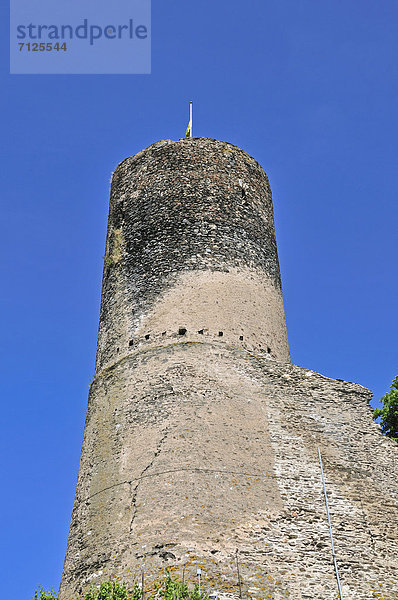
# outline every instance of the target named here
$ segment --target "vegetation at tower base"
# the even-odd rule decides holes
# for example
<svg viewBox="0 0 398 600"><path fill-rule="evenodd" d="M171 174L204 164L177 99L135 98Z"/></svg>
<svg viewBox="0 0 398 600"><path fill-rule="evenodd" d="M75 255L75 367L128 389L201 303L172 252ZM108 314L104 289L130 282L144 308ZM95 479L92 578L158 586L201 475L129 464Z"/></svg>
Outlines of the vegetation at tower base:
<svg viewBox="0 0 398 600"><path fill-rule="evenodd" d="M138 584L134 584L132 591L129 592L124 582L120 584L117 580L102 582L98 587L92 586L86 593L73 600L141 600L145 597L148 600L209 600L209 596L205 593L199 592L199 587L196 583L191 590L185 582L172 578L168 573L164 579L155 582L152 589L148 592L144 593ZM58 596L52 591L47 591L41 587L34 593L33 600L58 600Z"/></svg>
<svg viewBox="0 0 398 600"><path fill-rule="evenodd" d="M382 408L378 408L374 410L374 418L376 419L380 417L381 431L386 435L398 443L398 376L396 376L393 381L390 387L390 391L381 398Z"/></svg>
<svg viewBox="0 0 398 600"><path fill-rule="evenodd" d="M38 590L35 591L33 598L33 600L58 600L57 596L53 590L49 591L45 590L44 588L40 586Z"/></svg>

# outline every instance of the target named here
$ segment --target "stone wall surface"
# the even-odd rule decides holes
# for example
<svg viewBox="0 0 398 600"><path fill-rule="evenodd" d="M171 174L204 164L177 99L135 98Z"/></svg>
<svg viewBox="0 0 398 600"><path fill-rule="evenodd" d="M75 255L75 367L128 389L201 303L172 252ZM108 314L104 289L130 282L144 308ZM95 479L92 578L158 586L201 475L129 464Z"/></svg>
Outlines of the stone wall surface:
<svg viewBox="0 0 398 600"><path fill-rule="evenodd" d="M398 447L380 434L368 404L370 393L359 385L327 379L317 373L219 342L179 342L149 346L131 351L99 375L92 385L76 499L60 598L68 600L91 583L114 575L130 582L140 579L141 568L145 570L147 586L167 568L193 581L197 564L202 566L204 587L222 592L238 593L236 562L237 553L243 593L254 598L335 599L337 594L317 449L322 451L338 562L345 597L357 600L398 599Z"/></svg>
<svg viewBox="0 0 398 600"><path fill-rule="evenodd" d="M215 140L197 138L159 142L120 164L113 177L105 259L96 371L90 392L79 474L59 600L72 600L92 584L116 576L132 585L145 570L146 590L167 569L192 582L198 566L202 567L204 589L239 595L238 568L244 598L337 600L337 593L317 448L322 452L344 598L398 600L398 514L397 445L382 436L368 406L370 392L359 385L334 380L290 364L273 219L272 199L267 177L258 163L237 147Z"/></svg>

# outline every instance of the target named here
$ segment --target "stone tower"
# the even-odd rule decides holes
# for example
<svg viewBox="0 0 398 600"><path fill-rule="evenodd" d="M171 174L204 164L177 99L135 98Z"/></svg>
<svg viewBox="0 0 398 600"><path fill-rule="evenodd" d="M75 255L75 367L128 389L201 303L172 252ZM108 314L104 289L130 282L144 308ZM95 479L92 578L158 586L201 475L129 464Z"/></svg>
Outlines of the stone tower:
<svg viewBox="0 0 398 600"><path fill-rule="evenodd" d="M335 536L336 553L344 592L353 600L398 600L398 446L381 435L368 407L370 392L359 385L333 380L290 364L269 184L264 172L256 161L236 146L207 138L189 138L178 141L162 140L121 163L113 175L104 271L96 370L90 391L80 468L59 600L71 600L90 585L115 576L131 584L144 570L147 586L167 569L192 581L200 565L206 590L274 600L335 599L337 592L316 447L322 448Z"/></svg>

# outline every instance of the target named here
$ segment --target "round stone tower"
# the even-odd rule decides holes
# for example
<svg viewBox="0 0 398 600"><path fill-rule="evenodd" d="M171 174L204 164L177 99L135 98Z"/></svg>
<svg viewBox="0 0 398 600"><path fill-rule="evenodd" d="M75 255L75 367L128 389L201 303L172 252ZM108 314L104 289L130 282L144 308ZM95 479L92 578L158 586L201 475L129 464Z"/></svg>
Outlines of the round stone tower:
<svg viewBox="0 0 398 600"><path fill-rule="evenodd" d="M113 174L104 269L96 369L91 387L76 497L60 594L61 599L70 598L99 577L115 575L126 578L142 567L157 574L166 557L184 565L189 554L213 551L218 537L239 518L246 519L246 501L233 482L245 472L258 472L257 460L268 462L249 438L258 428L260 415L250 412L250 422L241 422L245 412L235 394L246 393L251 384L242 380L220 358L220 353L232 348L241 353L254 352L282 361L290 361L274 227L271 192L268 179L260 165L244 151L230 144L208 138L188 138L177 141L163 140L123 161ZM239 446L243 434L245 448Z"/></svg>
<svg viewBox="0 0 398 600"><path fill-rule="evenodd" d="M113 175L105 259L96 369L90 392L78 481L59 599L72 600L91 585L116 576L131 585L145 573L145 591L166 569L192 582L201 567L204 589L261 599L328 600L337 596L316 448L321 447L326 473L333 473L331 510L336 528L335 545L347 597L369 600L374 584L386 600L396 599L398 566L386 556L398 556L397 543L380 541L373 524L382 522L380 506L391 506L398 497L397 449L381 436L367 406L368 391L356 385L328 379L290 364L269 183L263 169L253 158L231 144L203 137L160 141L120 164ZM398 521L398 510L385 524L389 532ZM368 435L358 436L359 426Z"/></svg>
<svg viewBox="0 0 398 600"><path fill-rule="evenodd" d="M289 361L289 355L273 217L272 197L267 177L259 164L239 148L219 141L205 138L187 138L176 142L167 140L156 143L119 165L113 176L104 273L96 373L141 344L158 343L178 339L200 341L214 339L249 349L263 350L278 360Z"/></svg>

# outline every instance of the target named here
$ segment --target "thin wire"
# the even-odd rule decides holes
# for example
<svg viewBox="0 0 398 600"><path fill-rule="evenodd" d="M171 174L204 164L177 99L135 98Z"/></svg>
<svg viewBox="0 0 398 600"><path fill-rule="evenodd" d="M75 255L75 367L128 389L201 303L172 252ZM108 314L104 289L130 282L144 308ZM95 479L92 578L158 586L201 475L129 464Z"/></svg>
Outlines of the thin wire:
<svg viewBox="0 0 398 600"><path fill-rule="evenodd" d="M318 454L322 477L324 495L327 515L328 519L329 528L331 543L334 566L338 587L339 590L340 600L343 600L341 585L339 575L335 553L333 536L330 516L327 495L323 467L320 449L318 448Z"/></svg>

